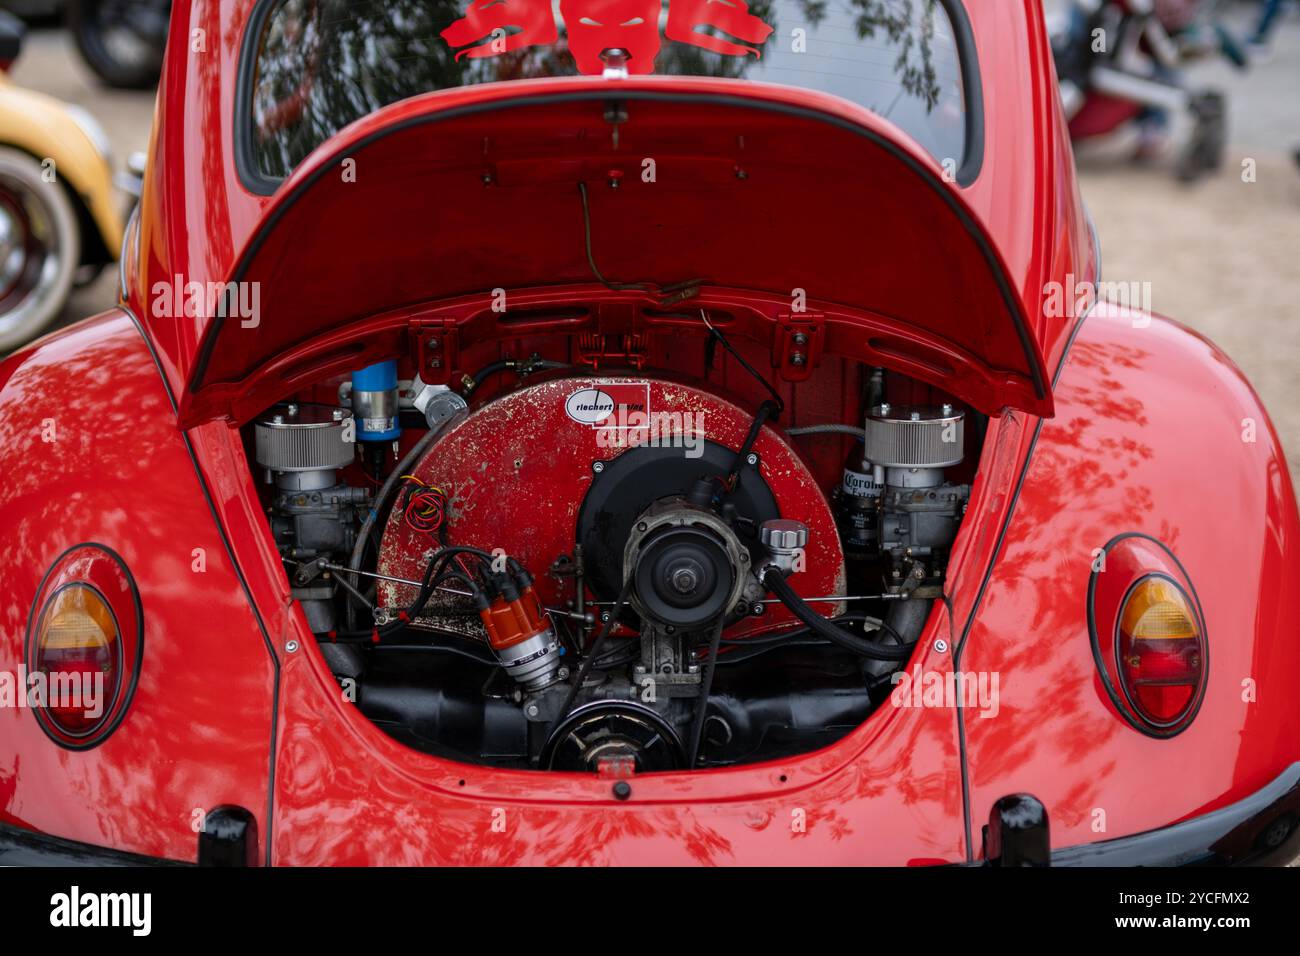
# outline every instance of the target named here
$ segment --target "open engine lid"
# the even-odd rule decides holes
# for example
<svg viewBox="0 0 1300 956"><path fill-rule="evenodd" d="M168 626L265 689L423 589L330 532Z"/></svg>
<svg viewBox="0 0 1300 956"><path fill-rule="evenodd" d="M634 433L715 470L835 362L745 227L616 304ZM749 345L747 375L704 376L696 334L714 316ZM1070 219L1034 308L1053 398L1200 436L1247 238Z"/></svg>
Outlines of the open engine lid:
<svg viewBox="0 0 1300 956"><path fill-rule="evenodd" d="M789 303L799 289L809 301L870 313L874 321L938 346L954 361L979 372L984 394L967 398L981 408L1012 407L1050 417L1053 405L1041 351L996 246L939 165L901 131L869 111L830 95L733 80L646 77L614 80L589 78L527 81L444 91L406 100L353 124L322 145L281 188L235 266L224 305L208 323L181 410L184 425L231 415L232 401L285 354L339 341L346 329L400 308L504 291L558 288L593 282L592 260L606 281L667 286L696 279L709 288L771 295Z"/></svg>

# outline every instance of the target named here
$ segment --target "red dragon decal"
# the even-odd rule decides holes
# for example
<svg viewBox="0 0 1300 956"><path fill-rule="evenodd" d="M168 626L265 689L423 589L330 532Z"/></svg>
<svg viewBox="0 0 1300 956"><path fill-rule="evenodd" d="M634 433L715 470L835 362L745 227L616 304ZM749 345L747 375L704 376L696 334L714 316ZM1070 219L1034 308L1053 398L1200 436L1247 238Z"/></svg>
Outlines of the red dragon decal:
<svg viewBox="0 0 1300 956"><path fill-rule="evenodd" d="M560 0L560 9L566 29L569 49L581 73L591 75L603 72L602 52L615 47L628 52L627 70L632 74L652 74L661 44L659 28L661 0ZM552 44L558 39L558 28L550 0L471 0L464 15L440 34L457 52L455 57L489 57L531 46ZM773 28L751 13L745 0L671 0L664 33L668 39L732 56L760 55L759 47L772 32ZM710 26L743 43L697 31Z"/></svg>

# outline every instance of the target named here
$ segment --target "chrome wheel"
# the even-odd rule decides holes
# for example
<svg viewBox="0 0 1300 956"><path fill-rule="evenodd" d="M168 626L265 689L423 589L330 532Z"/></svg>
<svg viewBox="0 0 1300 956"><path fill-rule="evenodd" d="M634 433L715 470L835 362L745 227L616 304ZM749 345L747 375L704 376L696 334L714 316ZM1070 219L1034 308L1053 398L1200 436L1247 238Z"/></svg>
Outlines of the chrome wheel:
<svg viewBox="0 0 1300 956"><path fill-rule="evenodd" d="M0 147L0 354L12 350L37 335L59 315L70 293L79 264L80 239L75 211L62 185L44 180L41 166L34 158L17 151Z"/></svg>

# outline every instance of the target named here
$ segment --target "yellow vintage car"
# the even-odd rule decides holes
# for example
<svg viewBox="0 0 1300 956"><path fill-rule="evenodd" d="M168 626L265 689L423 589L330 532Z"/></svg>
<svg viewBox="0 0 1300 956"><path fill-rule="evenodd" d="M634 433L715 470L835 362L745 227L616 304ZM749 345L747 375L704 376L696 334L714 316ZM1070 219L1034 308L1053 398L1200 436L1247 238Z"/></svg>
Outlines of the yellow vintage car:
<svg viewBox="0 0 1300 956"><path fill-rule="evenodd" d="M22 47L24 27L17 19L0 11L0 356L33 338L56 320L74 286L90 281L119 255L124 219L117 199L107 137L97 122L82 109L12 84L6 73Z"/></svg>

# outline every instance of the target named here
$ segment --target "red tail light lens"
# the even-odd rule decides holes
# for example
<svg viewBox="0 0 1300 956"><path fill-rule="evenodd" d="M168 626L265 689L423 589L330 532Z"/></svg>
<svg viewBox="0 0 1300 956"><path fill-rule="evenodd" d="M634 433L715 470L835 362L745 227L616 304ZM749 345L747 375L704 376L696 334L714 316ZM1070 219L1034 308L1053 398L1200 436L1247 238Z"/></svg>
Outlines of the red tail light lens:
<svg viewBox="0 0 1300 956"><path fill-rule="evenodd" d="M1159 739L1173 738L1191 727L1204 701L1209 677L1209 645L1205 615L1187 571L1171 550L1159 540L1139 532L1127 532L1112 539L1095 557L1088 588L1088 631L1097 673L1097 690L1116 715L1142 734Z"/></svg>
<svg viewBox="0 0 1300 956"><path fill-rule="evenodd" d="M40 584L28 620L25 654L30 711L45 734L60 747L82 751L100 745L125 718L140 677L143 660L143 614L139 592L123 558L103 545L88 543L73 546L57 558Z"/></svg>
<svg viewBox="0 0 1300 956"><path fill-rule="evenodd" d="M1202 682L1205 657L1202 636L1189 600L1173 580L1152 575L1137 582L1126 599L1121 612L1117 636L1117 654L1121 687L1128 701L1142 719L1157 727L1171 726L1182 720L1194 703Z"/></svg>
<svg viewBox="0 0 1300 956"><path fill-rule="evenodd" d="M45 713L58 729L72 737L83 737L93 732L106 718L109 703L115 699L121 676L121 642L116 619L104 598L93 588L84 584L70 584L58 591L48 602L39 619L35 634L34 669L44 676Z"/></svg>

